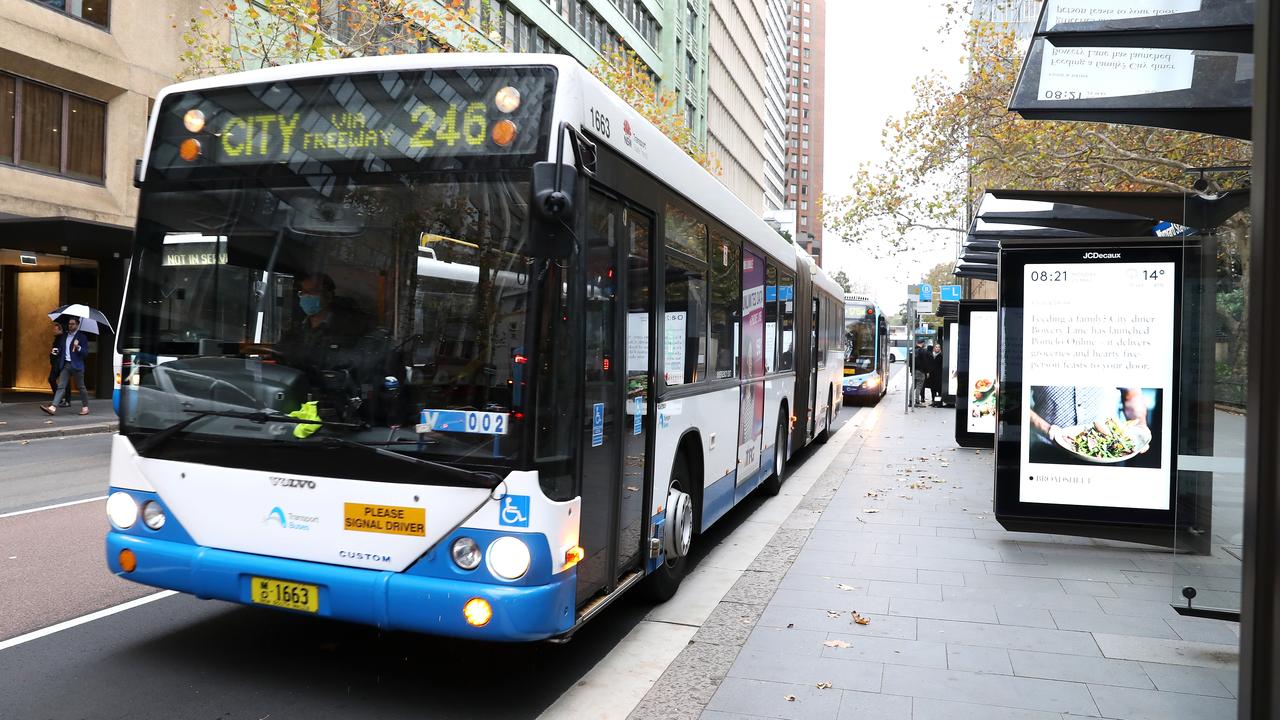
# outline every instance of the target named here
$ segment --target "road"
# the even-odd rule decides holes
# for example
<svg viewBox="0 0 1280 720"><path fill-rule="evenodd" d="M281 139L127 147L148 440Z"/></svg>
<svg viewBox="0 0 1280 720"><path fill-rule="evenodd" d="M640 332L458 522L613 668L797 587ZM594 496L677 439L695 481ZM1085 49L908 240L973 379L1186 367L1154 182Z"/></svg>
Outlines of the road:
<svg viewBox="0 0 1280 720"><path fill-rule="evenodd" d="M66 628L15 646L4 647L7 639L156 592L109 575L102 560L105 513L102 499L9 516L5 514L104 494L109 462L109 435L0 445L0 676L0 719L125 718L250 718L534 718L608 654L653 607L634 597L624 597L581 630L569 644L490 645L403 633L386 633L367 627L173 595ZM697 542L694 561L730 538L761 501L750 497ZM842 412L841 426L854 414Z"/></svg>

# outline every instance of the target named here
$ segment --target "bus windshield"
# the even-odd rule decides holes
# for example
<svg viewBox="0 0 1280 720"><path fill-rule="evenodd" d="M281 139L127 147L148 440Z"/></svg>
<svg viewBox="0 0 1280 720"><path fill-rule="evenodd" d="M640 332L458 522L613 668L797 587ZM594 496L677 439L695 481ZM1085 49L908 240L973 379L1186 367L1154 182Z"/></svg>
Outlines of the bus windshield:
<svg viewBox="0 0 1280 720"><path fill-rule="evenodd" d="M144 194L119 348L134 361L122 397L122 432L158 431L202 412L289 414L332 424L344 439L451 460L500 465L514 458L516 441L510 423L522 415L530 259L525 253L528 177L521 173L396 174L373 176L326 175L273 186L241 181L230 187L152 191ZM306 444L317 427L212 416L191 424L188 432L197 438Z"/></svg>
<svg viewBox="0 0 1280 720"><path fill-rule="evenodd" d="M846 304L845 355L845 368L860 374L872 372L875 368L876 348L876 326L877 320L873 307L859 304Z"/></svg>

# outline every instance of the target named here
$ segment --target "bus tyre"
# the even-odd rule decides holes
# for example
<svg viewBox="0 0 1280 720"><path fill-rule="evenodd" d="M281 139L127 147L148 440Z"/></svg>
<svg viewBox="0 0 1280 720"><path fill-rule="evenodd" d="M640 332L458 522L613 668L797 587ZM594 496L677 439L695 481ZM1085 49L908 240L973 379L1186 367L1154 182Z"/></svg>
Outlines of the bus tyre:
<svg viewBox="0 0 1280 720"><path fill-rule="evenodd" d="M693 528L696 511L692 497L684 489L693 487L684 456L679 456L673 467L667 495L663 533L664 561L650 574L645 583L645 594L655 602L664 602L674 595L687 571L688 557L693 537Z"/></svg>
<svg viewBox="0 0 1280 720"><path fill-rule="evenodd" d="M823 429L816 437L816 442L824 444L830 439L832 426L834 421L834 394L833 391L829 394L829 400L826 413L826 417Z"/></svg>
<svg viewBox="0 0 1280 720"><path fill-rule="evenodd" d="M787 453L787 440L788 434L785 430L785 421L780 419L777 428L775 442L775 453L772 473L760 486L760 492L765 496L770 497L775 496L779 493L785 478L785 469Z"/></svg>

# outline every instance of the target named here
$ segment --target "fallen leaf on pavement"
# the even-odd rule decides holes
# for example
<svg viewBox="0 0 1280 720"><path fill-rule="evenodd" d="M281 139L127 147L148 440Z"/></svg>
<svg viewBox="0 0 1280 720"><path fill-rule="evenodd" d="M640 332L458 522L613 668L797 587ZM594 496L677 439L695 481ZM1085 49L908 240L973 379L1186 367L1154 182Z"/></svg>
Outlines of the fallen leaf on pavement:
<svg viewBox="0 0 1280 720"><path fill-rule="evenodd" d="M29 444L29 441L27 440L22 440L20 444L24 446Z"/></svg>
<svg viewBox="0 0 1280 720"><path fill-rule="evenodd" d="M786 627L788 628L786 629L793 629L794 627L794 623L788 623Z"/></svg>
<svg viewBox="0 0 1280 720"><path fill-rule="evenodd" d="M44 424L49 425L53 424L53 421L51 420L46 420L45 419Z"/></svg>
<svg viewBox="0 0 1280 720"><path fill-rule="evenodd" d="M789 695L784 695L784 699L789 702L795 702L798 698L794 695Z"/></svg>
<svg viewBox="0 0 1280 720"><path fill-rule="evenodd" d="M844 591L853 591L857 589L856 587L841 583L836 585L837 589Z"/></svg>
<svg viewBox="0 0 1280 720"><path fill-rule="evenodd" d="M880 511L878 509L872 508L866 508L862 511L865 513L872 514L877 513Z"/></svg>
<svg viewBox="0 0 1280 720"><path fill-rule="evenodd" d="M841 640L830 640L822 642L824 646L832 648L847 648L851 647L851 644L845 641Z"/></svg>
<svg viewBox="0 0 1280 720"><path fill-rule="evenodd" d="M837 611L833 611L827 610L827 616L833 619L841 617L841 612Z"/></svg>
<svg viewBox="0 0 1280 720"><path fill-rule="evenodd" d="M854 611L852 617L853 623L860 625L867 625L871 622L869 618L865 617Z"/></svg>
<svg viewBox="0 0 1280 720"><path fill-rule="evenodd" d="M816 688L821 689L828 689L832 688L832 682L816 682Z"/></svg>

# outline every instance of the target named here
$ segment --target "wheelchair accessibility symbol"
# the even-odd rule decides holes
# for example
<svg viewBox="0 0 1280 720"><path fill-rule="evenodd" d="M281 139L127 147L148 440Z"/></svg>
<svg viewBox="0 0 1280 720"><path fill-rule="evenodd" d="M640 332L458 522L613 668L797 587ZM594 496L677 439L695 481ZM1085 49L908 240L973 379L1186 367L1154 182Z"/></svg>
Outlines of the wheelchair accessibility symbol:
<svg viewBox="0 0 1280 720"><path fill-rule="evenodd" d="M529 527L529 518L530 500L529 496L505 495L501 499L499 523L504 526Z"/></svg>

